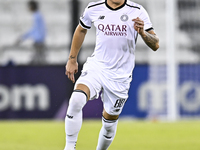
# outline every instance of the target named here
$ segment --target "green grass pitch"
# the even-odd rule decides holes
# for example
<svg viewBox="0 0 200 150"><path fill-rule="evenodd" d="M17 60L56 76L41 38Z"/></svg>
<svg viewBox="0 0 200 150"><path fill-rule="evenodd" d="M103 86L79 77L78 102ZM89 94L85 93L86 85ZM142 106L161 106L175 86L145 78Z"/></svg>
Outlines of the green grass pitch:
<svg viewBox="0 0 200 150"><path fill-rule="evenodd" d="M144 121L119 121L118 130L114 141L110 146L109 150L200 150L200 121L181 121L174 123L167 123ZM0 121L0 150L63 150L65 142L64 122L48 121ZM77 150L95 150L97 142L98 134L101 127L101 121L92 121L84 121L82 128L79 135L77 146Z"/></svg>

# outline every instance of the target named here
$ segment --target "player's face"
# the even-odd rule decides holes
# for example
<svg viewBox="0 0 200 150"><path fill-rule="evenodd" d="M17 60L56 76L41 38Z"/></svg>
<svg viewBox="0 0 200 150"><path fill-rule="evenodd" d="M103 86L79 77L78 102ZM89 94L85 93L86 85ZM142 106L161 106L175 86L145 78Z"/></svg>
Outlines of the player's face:
<svg viewBox="0 0 200 150"><path fill-rule="evenodd" d="M126 1L124 0L107 0L116 5L120 5L124 3Z"/></svg>

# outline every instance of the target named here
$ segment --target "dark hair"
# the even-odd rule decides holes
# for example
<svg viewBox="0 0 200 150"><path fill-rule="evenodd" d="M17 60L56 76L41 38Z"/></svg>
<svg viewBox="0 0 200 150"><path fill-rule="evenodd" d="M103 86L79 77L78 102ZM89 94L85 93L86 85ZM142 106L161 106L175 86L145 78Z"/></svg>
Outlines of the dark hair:
<svg viewBox="0 0 200 150"><path fill-rule="evenodd" d="M30 7L32 11L37 11L39 8L38 2L33 0L32 0L28 2L28 6Z"/></svg>

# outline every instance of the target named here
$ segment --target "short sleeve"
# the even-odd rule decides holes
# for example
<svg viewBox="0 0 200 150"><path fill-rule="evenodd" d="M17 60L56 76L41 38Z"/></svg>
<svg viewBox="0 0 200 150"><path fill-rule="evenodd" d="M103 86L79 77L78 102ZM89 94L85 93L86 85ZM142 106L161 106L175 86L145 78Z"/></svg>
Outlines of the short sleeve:
<svg viewBox="0 0 200 150"><path fill-rule="evenodd" d="M149 16L146 10L142 7L141 8L141 13L139 17L141 19L144 21L144 30L148 31L149 30L153 29L152 24L150 20Z"/></svg>
<svg viewBox="0 0 200 150"><path fill-rule="evenodd" d="M92 22L90 18L89 11L91 11L87 8L89 7L86 7L81 17L80 18L80 25L85 29L90 29L92 25Z"/></svg>

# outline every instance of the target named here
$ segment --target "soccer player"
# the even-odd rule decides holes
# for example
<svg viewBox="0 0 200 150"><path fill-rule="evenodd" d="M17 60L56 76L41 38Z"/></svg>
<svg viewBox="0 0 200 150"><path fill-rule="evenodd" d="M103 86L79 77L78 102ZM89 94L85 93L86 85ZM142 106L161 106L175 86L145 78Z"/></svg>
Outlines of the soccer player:
<svg viewBox="0 0 200 150"><path fill-rule="evenodd" d="M107 150L115 136L119 116L128 97L128 92L131 80L132 80L132 74L135 64L135 49L138 33L144 41L152 50L156 51L159 47L159 40L155 33L147 13L142 6L128 0L103 0L101 1L89 3L83 14L80 18L80 23L76 29L73 37L69 59L66 66L66 74L71 81L75 83L74 75L78 70L77 56L85 37L87 30L91 28L93 23L96 28L96 44L94 52L84 65L81 76L79 78L76 82L74 90L71 96L65 120L66 142L65 150L74 150L76 144L79 131L82 125L82 109L88 100L97 99L101 90L102 94L101 97L103 102L102 125L99 135L97 150Z"/></svg>

